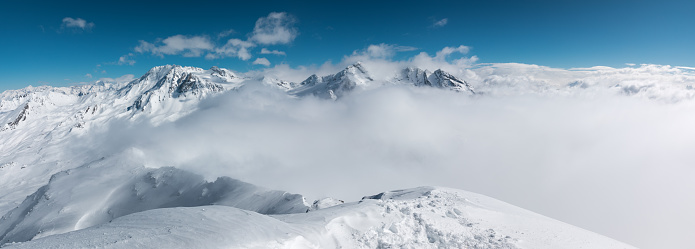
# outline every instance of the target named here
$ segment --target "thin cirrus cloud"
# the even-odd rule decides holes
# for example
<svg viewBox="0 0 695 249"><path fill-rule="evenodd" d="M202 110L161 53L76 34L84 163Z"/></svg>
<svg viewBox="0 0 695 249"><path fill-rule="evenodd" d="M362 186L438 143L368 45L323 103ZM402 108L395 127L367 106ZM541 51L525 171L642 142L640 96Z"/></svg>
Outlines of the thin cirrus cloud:
<svg viewBox="0 0 695 249"><path fill-rule="evenodd" d="M232 29L230 29L219 33L217 37L218 37L218 39L230 36L230 35L235 33L236 31Z"/></svg>
<svg viewBox="0 0 695 249"><path fill-rule="evenodd" d="M269 50L266 48L262 48L260 53L263 54L269 54L280 55L285 56L287 54L283 51L275 50Z"/></svg>
<svg viewBox="0 0 695 249"><path fill-rule="evenodd" d="M432 26L436 28L446 26L448 22L448 18L444 18L444 19L439 20L435 22L434 22Z"/></svg>
<svg viewBox="0 0 695 249"><path fill-rule="evenodd" d="M417 50L417 48L408 46L401 46L382 43L381 44L368 46L367 51L370 57L379 58L389 58L393 56L398 52L411 51Z"/></svg>
<svg viewBox="0 0 695 249"><path fill-rule="evenodd" d="M61 29L65 29L86 30L90 30L96 25L92 22L88 22L85 20L81 18L76 18L66 17L62 19Z"/></svg>
<svg viewBox="0 0 695 249"><path fill-rule="evenodd" d="M258 19L252 32L247 40L243 40L236 38L232 38L222 45L216 43L209 36L203 35L185 35L179 34L162 39L158 39L153 42L140 40L134 51L142 54L149 53L153 55L163 57L166 55L180 55L186 57L199 57L203 56L207 59L217 59L231 57L235 57L245 61L253 57L250 50L260 44L266 45L287 44L291 42L297 37L298 33L297 28L293 26L296 22L296 18L284 12L272 12L266 17L262 17ZM285 55L285 52L277 50L270 50L263 48L260 54L266 54ZM224 38L237 32L231 29L218 33L217 39ZM256 60L253 64L270 65L270 62L265 58L261 58L264 60ZM119 60L119 65L128 64L124 61Z"/></svg>

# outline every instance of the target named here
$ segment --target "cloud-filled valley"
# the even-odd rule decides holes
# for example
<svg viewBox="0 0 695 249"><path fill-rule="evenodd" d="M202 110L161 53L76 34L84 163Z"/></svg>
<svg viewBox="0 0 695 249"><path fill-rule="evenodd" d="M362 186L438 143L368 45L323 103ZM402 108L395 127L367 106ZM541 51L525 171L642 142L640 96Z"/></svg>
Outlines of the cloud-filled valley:
<svg viewBox="0 0 695 249"><path fill-rule="evenodd" d="M690 149L695 138L692 103L666 104L623 96L591 98L587 97L527 96L471 98L440 90L394 87L356 93L338 101L290 98L281 92L264 88L247 87L201 103L201 110L170 124L144 129L138 126L107 136L103 141L110 143L115 139L132 139L126 145L137 150L147 165L155 167L172 165L213 178L222 175L230 176L263 186L307 195L314 198L330 196L349 200L380 189L395 189L426 185L448 186L485 194L582 227L628 241L659 232L652 229L671 226L658 235L667 238L687 237L687 224L695 219L688 210L695 208L695 201L687 192L695 186L689 179L694 170ZM636 220L641 220L640 225L627 230Z"/></svg>
<svg viewBox="0 0 695 249"><path fill-rule="evenodd" d="M462 57L468 50L465 46L446 48L432 56L425 53L401 61L390 58L403 47L381 44L357 51L335 64L328 62L320 66L292 68L282 64L262 70L242 73L217 69L206 70L191 68L163 67L158 70L183 70L175 89L158 93L168 82L154 84L166 71L150 73L140 79L106 80L86 97L109 99L118 95L113 107L88 105L79 129L71 127L60 144L47 146L40 159L26 159L37 143L15 140L7 142L27 145L13 149L16 154L3 154L6 167L19 172L15 164L22 161L65 167L101 157L128 158L128 163L153 168L171 166L201 175L211 182L223 175L261 186L303 194L309 200L331 197L347 201L357 201L361 196L389 189L401 189L419 186L444 186L481 193L610 237L645 247L691 244L687 228L695 218L689 211L695 208L695 200L687 192L695 186L689 179L695 171L690 150L695 144L693 88L695 77L692 68L655 65L628 66L624 68L599 67L567 70L524 64L475 64L475 57ZM31 88L3 93L3 113L10 122L29 100L29 115L46 113L40 108L73 110L85 97L71 95L85 86L70 88ZM311 74L333 74L359 61L372 81L358 84L336 100L317 97L322 95L294 96L281 86L300 82ZM395 81L393 77L406 67L422 68L427 74L439 68L470 84L475 94L430 87L416 87ZM31 127L19 125L2 130L7 134L18 134ZM233 79L227 86L209 88L222 79ZM48 135L61 137L54 133L75 117L64 121ZM89 125L90 111L99 125ZM144 98L129 93L141 88ZM148 76L153 90L143 88ZM648 236L660 236L664 241L655 241ZM125 109L135 99L137 104ZM38 100L46 107L35 106Z"/></svg>

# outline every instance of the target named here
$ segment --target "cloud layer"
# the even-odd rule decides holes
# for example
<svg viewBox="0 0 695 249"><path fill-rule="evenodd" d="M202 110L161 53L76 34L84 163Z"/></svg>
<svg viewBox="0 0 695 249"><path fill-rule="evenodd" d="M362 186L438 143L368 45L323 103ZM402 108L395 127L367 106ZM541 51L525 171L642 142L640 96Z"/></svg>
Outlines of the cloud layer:
<svg viewBox="0 0 695 249"><path fill-rule="evenodd" d="M446 47L431 54L423 52L402 60L393 60L397 53L414 49L391 44L375 44L354 52L335 63L294 67L282 64L245 73L250 78L265 76L298 82L313 74L332 74L359 60L378 83L383 83L404 67L416 67L432 71L442 69L472 84L480 95L467 97L449 91L388 85L370 90L359 90L337 101L292 97L261 82L248 81L243 88L202 102L198 111L171 124L154 127L144 124L132 126L116 125L98 139L104 144L90 147L97 154L135 150L144 164L151 167L176 166L214 178L223 174L264 186L305 194L312 198L328 196L351 200L380 191L424 185L446 186L482 193L566 222L645 248L688 247L695 244L688 231L695 218L690 210L695 209L695 198L689 192L695 185L688 177L695 174L695 162L689 149L695 146L695 117L695 68L661 65L633 65L623 68L598 67L566 69L515 63L477 64L466 45ZM255 43L237 39L230 46L251 45ZM253 63L268 66L270 62L257 58Z"/></svg>
<svg viewBox="0 0 695 249"><path fill-rule="evenodd" d="M133 50L138 53L149 53L153 55L163 57L166 55L180 55L186 57L199 57L203 56L209 60L222 58L235 57L245 61L253 57L251 50L259 44L266 45L287 44L293 41L298 34L297 28L294 26L296 22L296 18L284 12L272 12L266 17L262 17L258 19L252 32L247 40L235 38L228 39L224 44L219 44L206 35L185 35L179 34L162 39L158 39L153 42L148 42L141 39L138 44ZM263 48L260 53L265 54L285 55L285 52ZM228 37L236 32L231 29L217 34L217 39ZM255 60L253 64L271 65L267 58L258 58L261 60ZM118 65L128 64L132 65L136 62L132 59L124 61L119 59ZM121 59L126 59L132 55L121 57Z"/></svg>
<svg viewBox="0 0 695 249"><path fill-rule="evenodd" d="M427 88L387 87L354 93L338 101L290 98L285 93L262 85L249 83L246 87L202 103L201 110L174 123L157 127L139 126L123 129L116 128L102 140L108 143L96 147L102 149L118 144L141 151L143 163L152 167L175 165L213 178L222 175L231 176L260 185L305 194L313 198L329 196L350 200L381 191L424 185L447 186L482 193L615 238L647 247L654 236L665 239L658 244L681 243L695 217L690 211L695 207L695 200L689 192L695 185L689 178L695 171L691 166L695 164L689 148L695 146L694 118L690 115L695 109L692 103L658 104L649 100L624 96L544 96L540 95L470 98L448 91ZM640 226L630 225L640 219ZM671 227L662 231L656 227Z"/></svg>

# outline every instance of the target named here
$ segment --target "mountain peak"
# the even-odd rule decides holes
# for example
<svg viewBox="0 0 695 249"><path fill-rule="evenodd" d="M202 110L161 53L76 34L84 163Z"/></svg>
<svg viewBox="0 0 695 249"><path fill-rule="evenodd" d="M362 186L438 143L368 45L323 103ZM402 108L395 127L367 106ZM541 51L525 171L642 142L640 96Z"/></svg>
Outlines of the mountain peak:
<svg viewBox="0 0 695 249"><path fill-rule="evenodd" d="M347 66L346 68L335 74L320 77L315 74L312 75L300 83L298 87L289 91L289 93L298 96L312 95L323 98L336 99L353 90L359 86L363 87L367 85L368 82L374 81L360 62Z"/></svg>
<svg viewBox="0 0 695 249"><path fill-rule="evenodd" d="M417 86L425 86L451 89L460 92L466 92L472 94L476 94L472 86L463 80L459 79L453 75L440 69L435 70L432 74L429 70L424 70L419 68L407 67L394 77L395 81L408 83Z"/></svg>

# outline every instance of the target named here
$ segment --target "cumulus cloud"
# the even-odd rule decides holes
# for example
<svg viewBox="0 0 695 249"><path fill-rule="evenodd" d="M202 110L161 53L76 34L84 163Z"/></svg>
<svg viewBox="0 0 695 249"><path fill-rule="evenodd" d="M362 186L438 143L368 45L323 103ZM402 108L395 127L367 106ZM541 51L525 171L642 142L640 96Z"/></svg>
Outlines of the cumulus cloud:
<svg viewBox="0 0 695 249"><path fill-rule="evenodd" d="M238 57L239 59L246 60L250 59L252 56L249 51L249 49L256 46L254 43L234 38L235 39L229 39L225 45L214 49L215 50L206 55L206 59L211 59L227 57Z"/></svg>
<svg viewBox="0 0 695 249"><path fill-rule="evenodd" d="M373 44L364 49L356 50L351 54L343 57L341 61L335 63L328 61L320 65L302 65L295 67L285 64L277 64L272 67L263 69L256 72L248 72L249 75L256 75L259 77L272 77L297 82L301 82L312 74L323 75L332 74L337 72L354 63L360 62L367 67L372 78L378 80L386 80L395 76L396 73L406 67L415 67L432 71L441 69L458 76L465 77L464 79L475 78L473 72L469 70L477 60L477 56L463 57L452 60L446 60L444 56L437 57L431 56L425 52L422 52L413 57L402 60L393 60L393 56L398 52L418 50L413 47L381 43L383 44ZM440 54L446 53L451 54L450 50L463 50L463 48L455 47L457 48L445 48L436 53Z"/></svg>
<svg viewBox="0 0 695 249"><path fill-rule="evenodd" d="M436 53L435 59L442 60L444 60L449 56L455 53L467 54L470 50L470 47L462 45L458 46L460 47L446 47Z"/></svg>
<svg viewBox="0 0 695 249"><path fill-rule="evenodd" d="M444 18L444 19L439 20L435 22L434 22L432 26L436 28L438 27L442 27L446 25L448 22L448 18Z"/></svg>
<svg viewBox="0 0 695 249"><path fill-rule="evenodd" d="M180 54L186 57L199 57L205 51L211 50L215 47L207 36L195 36L175 35L153 43L151 43L141 40L139 45L134 50L140 53L150 53L158 56Z"/></svg>
<svg viewBox="0 0 695 249"><path fill-rule="evenodd" d="M236 57L242 60L248 60L253 57L250 50L258 44L270 45L277 44L286 44L292 42L298 34L297 28L293 26L297 20L292 16L284 12L272 12L266 17L262 17L258 19L252 32L247 40L243 40L236 38L229 39L222 45L217 44L206 35L191 35L193 36L179 34L162 39L158 39L153 42L140 40L138 45L133 50L138 53L150 53L157 56L163 57L166 55L180 55L186 57L199 57L203 56L209 60L230 57ZM235 30L230 29L217 34L217 40L218 40L236 33ZM263 48L260 54L266 54L285 55L285 52L277 50L270 50ZM133 64L135 60L129 59L132 55L119 58L119 64Z"/></svg>
<svg viewBox="0 0 695 249"><path fill-rule="evenodd" d="M296 22L296 19L292 16L284 12L272 12L266 17L262 17L257 20L250 40L252 40L261 44L286 44L292 42L298 34L297 28L293 26Z"/></svg>
<svg viewBox="0 0 695 249"><path fill-rule="evenodd" d="M96 25L92 22L88 22L85 20L81 18L77 18L65 17L62 21L61 28L74 28L84 30L89 30L95 26Z"/></svg>
<svg viewBox="0 0 695 249"><path fill-rule="evenodd" d="M266 48L262 48L260 53L263 54L269 54L280 55L285 56L287 54L283 51L275 50L269 50Z"/></svg>
<svg viewBox="0 0 695 249"><path fill-rule="evenodd" d="M94 77L89 73L88 73L84 75L86 76L84 77L90 78Z"/></svg>
<svg viewBox="0 0 695 249"><path fill-rule="evenodd" d="M255 65L259 65L270 66L271 63L270 63L268 59L264 58L258 58L252 63Z"/></svg>

